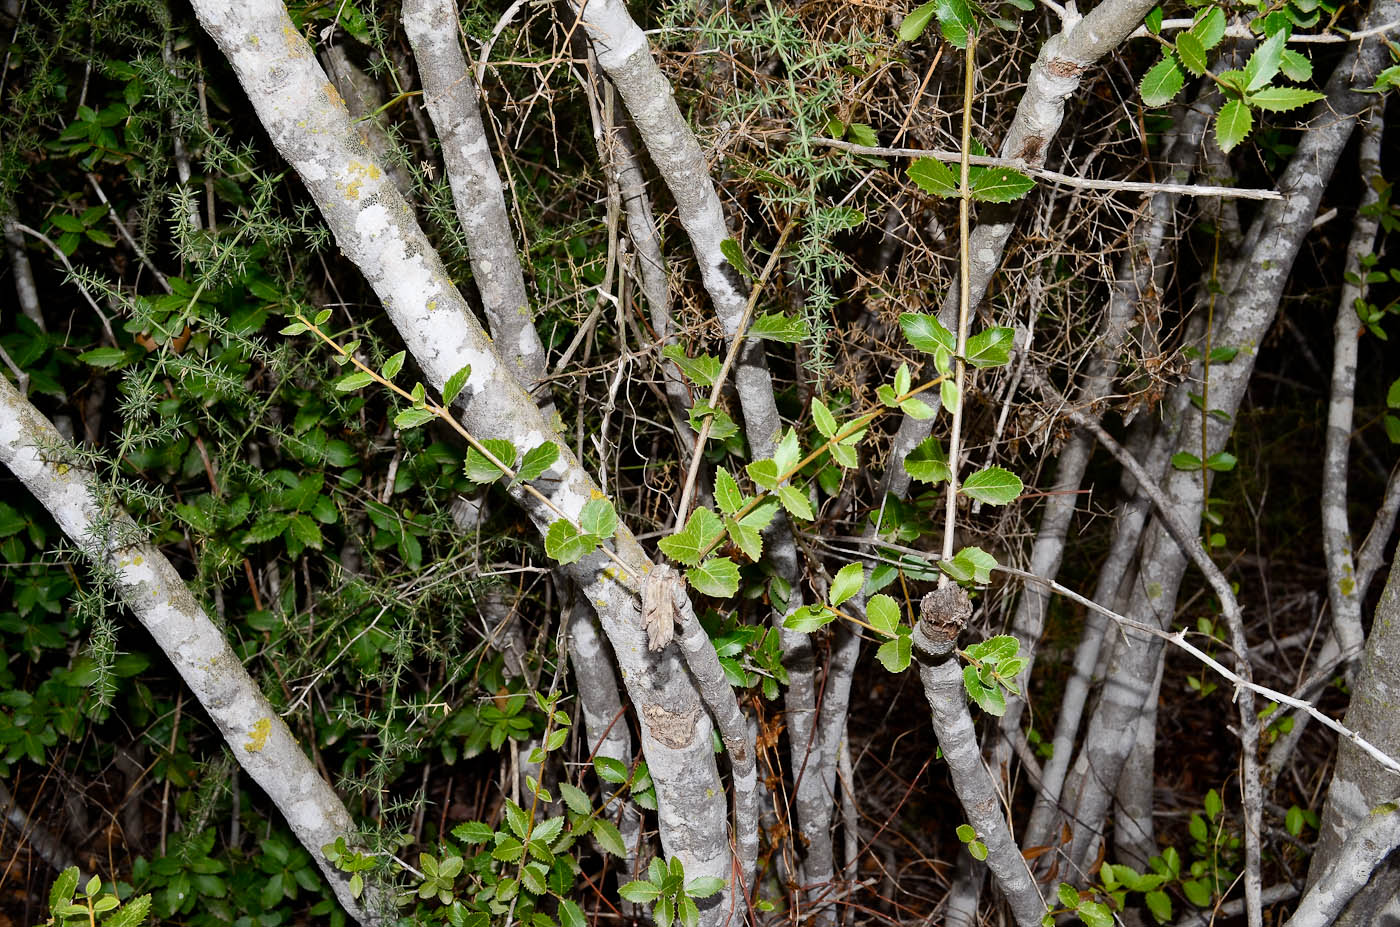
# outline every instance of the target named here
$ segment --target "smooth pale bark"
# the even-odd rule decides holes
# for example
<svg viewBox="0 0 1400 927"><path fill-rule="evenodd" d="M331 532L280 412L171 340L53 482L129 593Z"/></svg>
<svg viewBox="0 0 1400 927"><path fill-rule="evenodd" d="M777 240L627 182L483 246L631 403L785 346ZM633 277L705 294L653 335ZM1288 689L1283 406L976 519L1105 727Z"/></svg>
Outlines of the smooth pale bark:
<svg viewBox="0 0 1400 927"><path fill-rule="evenodd" d="M68 460L75 453L48 420L29 404L4 377L0 377L0 459L52 515L65 534L97 567L111 575L116 592L149 633L213 721L240 765L266 793L315 861L344 908L362 924L388 923L379 913L380 897L370 889L363 903L350 894L347 874L333 869L321 849L341 837L354 844L354 823L341 801L302 750L289 728L264 696L230 646L164 555L145 540L144 532L122 511L101 503L93 474Z"/></svg>
<svg viewBox="0 0 1400 927"><path fill-rule="evenodd" d="M652 55L647 39L620 0L591 0L578 9L579 19L595 48L599 64L617 88L643 144L675 201L677 216L691 242L703 285L714 306L726 338L737 337L748 299L719 248L729 233L705 154L675 102L671 87ZM803 879L813 902L826 894L834 877L834 854L830 830L836 757L818 735L815 666L810 636L784 629L783 620L803 604L800 563L787 516L781 512L765 532L766 554L791 591L783 609L775 609L771 619L778 630L789 681L784 700L798 826L806 845ZM752 339L741 346L733 374L740 401L746 438L755 459L773 455L782 427L761 342ZM834 921L834 910L826 905L816 913L821 924Z"/></svg>
<svg viewBox="0 0 1400 927"><path fill-rule="evenodd" d="M477 322L408 207L359 141L344 107L280 3L269 0L249 0L236 4L200 0L193 5L203 25L226 55L273 142L303 180L345 255L363 271L430 386L440 390L450 376L469 364L473 370L460 400L463 425L478 438L509 438L521 452L551 439L553 430ZM635 584L652 564L625 526L612 541L629 577L598 552L567 568L599 616L639 718L643 748L657 790L659 830L666 853L681 859L688 876L716 876L729 883L732 869L724 804L711 798L723 792L710 743L712 724L676 648L652 654L641 626ZM567 448L561 446L558 460L536 486L571 520L600 489ZM559 517L518 485L510 491L542 533ZM728 900L725 891L701 907L703 923L719 923Z"/></svg>
<svg viewBox="0 0 1400 927"><path fill-rule="evenodd" d="M384 127L380 110L385 102L378 83L358 67L350 58L343 43L328 46L322 53L322 60L369 148L390 175L402 195L411 202L413 194L413 185L408 173L393 158L395 144Z"/></svg>
<svg viewBox="0 0 1400 927"><path fill-rule="evenodd" d="M520 380L531 390L545 376L547 356L536 331L504 196L504 188L491 155L489 137L478 108L478 91L460 46L457 8L453 0L406 0L401 16L422 84L424 101L441 144L443 159L473 275L488 321L488 326L501 354L516 363Z"/></svg>
<svg viewBox="0 0 1400 927"><path fill-rule="evenodd" d="M1352 698L1342 723L1390 755L1400 753L1400 570L1393 566L1377 607L1352 690ZM1337 862L1343 843L1379 804L1400 793L1400 776L1384 769L1348 739L1339 740L1338 755L1322 817L1320 833L1309 870L1309 882L1314 885Z"/></svg>
<svg viewBox="0 0 1400 927"><path fill-rule="evenodd" d="M1263 340L1275 318L1279 302L1297 253L1311 226L1321 195L1360 113L1372 100L1358 89L1368 86L1386 59L1384 47L1368 39L1349 49L1327 84L1327 99L1313 108L1295 154L1277 185L1286 198L1263 205L1246 237L1247 253L1240 259L1238 281L1220 307L1213 345L1236 347L1240 353L1230 362L1211 365L1208 395L1212 410L1223 410L1226 419L1206 416L1207 456L1221 450L1228 439ZM1102 831L1113 792L1161 654L1161 640L1129 629L1115 649L1103 695L1089 727L1082 751L1087 765L1072 820L1079 863L1096 835ZM1177 594L1189 560L1157 518L1145 534L1141 569L1126 613L1169 629L1174 616ZM1201 473L1172 469L1161 487L1179 523L1198 525L1202 507ZM1176 450L1198 456L1202 453L1199 411L1189 410ZM1400 20L1400 4L1382 1L1366 21L1367 28ZM1201 371L1198 363L1191 379L1177 389L1198 392Z"/></svg>
<svg viewBox="0 0 1400 927"><path fill-rule="evenodd" d="M1322 478L1323 543L1328 575L1328 598L1332 613L1333 629L1343 656L1349 658L1360 652L1364 642L1361 614L1363 590L1358 588L1347 506L1347 472L1349 462L1361 322L1353 303L1363 294L1361 258L1373 251L1380 222L1379 215L1366 215L1363 210L1379 201L1380 192L1370 181L1380 176L1380 148L1384 122L1382 104L1371 107L1369 122L1363 128L1358 159L1363 191L1346 257L1345 274L1334 329L1334 355Z"/></svg>
<svg viewBox="0 0 1400 927"><path fill-rule="evenodd" d="M1400 805L1393 799L1370 809L1365 809L1348 834L1345 842L1329 852L1329 859L1320 865L1321 856L1315 855L1313 868L1316 873L1311 879L1311 887L1284 927L1325 927L1339 922L1346 906L1359 894L1365 891L1377 868L1400 843ZM1393 878L1385 887L1388 895L1394 892Z"/></svg>

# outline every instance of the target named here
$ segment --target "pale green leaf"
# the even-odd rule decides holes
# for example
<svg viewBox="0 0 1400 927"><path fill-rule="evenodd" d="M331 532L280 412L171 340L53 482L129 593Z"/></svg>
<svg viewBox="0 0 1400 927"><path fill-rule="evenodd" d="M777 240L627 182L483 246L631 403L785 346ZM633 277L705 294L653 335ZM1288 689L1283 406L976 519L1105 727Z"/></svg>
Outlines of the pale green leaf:
<svg viewBox="0 0 1400 927"><path fill-rule="evenodd" d="M1226 29L1226 17L1222 9L1218 7L1212 6L1197 14L1194 23L1189 31L1198 39L1204 49L1209 50L1215 47L1223 39Z"/></svg>
<svg viewBox="0 0 1400 927"><path fill-rule="evenodd" d="M729 557L714 557L697 566L686 571L686 577L691 587L703 594L719 598L727 598L737 593L740 577L737 565Z"/></svg>
<svg viewBox="0 0 1400 927"><path fill-rule="evenodd" d="M596 536L580 533L576 527L566 520L562 519L551 524L546 534L545 545L547 555L562 565L574 563L593 551L601 542Z"/></svg>
<svg viewBox="0 0 1400 927"><path fill-rule="evenodd" d="M684 347L679 344L671 344L662 349L662 354L676 363L686 377L698 386L711 388L723 365L718 358L705 354L698 355L692 358L686 356Z"/></svg>
<svg viewBox="0 0 1400 927"><path fill-rule="evenodd" d="M911 42L918 38L925 30L928 24L934 17L937 5L937 0L930 0L911 11L904 19L898 29L898 35L901 41Z"/></svg>
<svg viewBox="0 0 1400 927"><path fill-rule="evenodd" d="M834 620L836 616L831 610L823 606L803 606L796 609L786 617L783 623L784 628L801 633L809 633L818 629Z"/></svg>
<svg viewBox="0 0 1400 927"><path fill-rule="evenodd" d="M753 320L746 334L746 337L790 343L802 342L807 336L807 323L799 317L780 314L763 314Z"/></svg>
<svg viewBox="0 0 1400 927"><path fill-rule="evenodd" d="M1252 93L1265 87L1279 71L1282 59L1282 54L1287 37L1284 31L1280 30L1257 47L1244 67L1245 87L1246 92Z"/></svg>
<svg viewBox="0 0 1400 927"><path fill-rule="evenodd" d="M1263 110L1278 112L1286 112L1312 103L1324 98L1324 94L1316 91L1293 87L1267 87L1248 95L1249 104Z"/></svg>
<svg viewBox="0 0 1400 927"><path fill-rule="evenodd" d="M437 417L435 413L426 409L407 409L398 413L394 419L394 426L401 430L408 430L419 427Z"/></svg>
<svg viewBox="0 0 1400 927"><path fill-rule="evenodd" d="M728 515L735 515L743 504L743 495L734 477L724 467L718 467L716 473L714 494L717 505L722 512Z"/></svg>
<svg viewBox="0 0 1400 927"><path fill-rule="evenodd" d="M499 467L474 447L469 447L464 463L464 472L467 478L473 482L483 484L490 483L498 479L504 473ZM507 467L513 467L516 457L516 449L510 441L505 439L485 439L480 442L483 448Z"/></svg>
<svg viewBox="0 0 1400 927"><path fill-rule="evenodd" d="M911 661L912 651L912 645L911 638L907 635L900 635L883 643L877 650L876 657L886 670L892 673L899 673L908 667Z"/></svg>
<svg viewBox="0 0 1400 927"><path fill-rule="evenodd" d="M383 365L381 369L381 375L386 379L392 380L402 368L406 357L406 351L400 351L388 358Z"/></svg>
<svg viewBox="0 0 1400 927"><path fill-rule="evenodd" d="M832 438L837 430L836 420L824 402L818 398L814 398L811 405L812 418L815 426L820 434L825 438Z"/></svg>
<svg viewBox="0 0 1400 927"><path fill-rule="evenodd" d="M458 397L468 381L471 373L471 365L466 365L449 377L444 386L442 392L444 405L449 405Z"/></svg>
<svg viewBox="0 0 1400 927"><path fill-rule="evenodd" d="M1187 31L1178 35L1175 45L1177 54L1183 66L1195 76L1201 76L1206 72L1208 65L1206 49L1199 39L1194 33Z"/></svg>
<svg viewBox="0 0 1400 927"><path fill-rule="evenodd" d="M993 167L982 167L972 169L969 179L969 193L972 199L982 202L1007 203L1021 198L1033 188L1034 182L1032 178L1011 168Z"/></svg>
<svg viewBox="0 0 1400 927"><path fill-rule="evenodd" d="M860 590L865 581L864 568L860 562L846 564L837 573L833 579L828 594L828 601L831 606L836 607L848 600Z"/></svg>
<svg viewBox="0 0 1400 927"><path fill-rule="evenodd" d="M594 535L600 538L610 538L615 533L618 521L617 515L612 502L605 497L592 499L583 506L579 516L579 527L584 533Z"/></svg>
<svg viewBox="0 0 1400 927"><path fill-rule="evenodd" d="M1221 109L1217 117L1216 126L1217 141L1222 151L1229 152L1247 137L1252 128L1252 113L1242 100L1234 99L1227 102Z"/></svg>
<svg viewBox="0 0 1400 927"><path fill-rule="evenodd" d="M1023 489L1022 481L1013 473L1003 468L994 466L986 468L971 475L964 481L960 489L962 493L987 504L996 505L1005 505L1017 498Z"/></svg>
<svg viewBox="0 0 1400 927"><path fill-rule="evenodd" d="M546 442L526 452L517 473L517 478L526 481L538 479L555 463L559 456L560 450L558 445L552 442Z"/></svg>
<svg viewBox="0 0 1400 927"><path fill-rule="evenodd" d="M726 261L736 270L746 278L750 280L754 279L745 259L740 245L732 239L725 239L720 246L721 252Z"/></svg>
<svg viewBox="0 0 1400 927"><path fill-rule="evenodd" d="M813 521L814 513L810 501L805 493L791 485L784 485L777 490L779 498L784 508L794 517L806 521Z"/></svg>
<svg viewBox="0 0 1400 927"><path fill-rule="evenodd" d="M984 368L1006 365L1010 359L1010 353L1014 345L1014 330L1008 327L992 327L968 338L966 346L966 361L975 367Z"/></svg>
<svg viewBox="0 0 1400 927"><path fill-rule="evenodd" d="M659 541L657 546L671 559L690 567L698 566L703 555L724 533L723 524L717 515L707 508L700 507L692 512L684 528L680 531Z"/></svg>
<svg viewBox="0 0 1400 927"><path fill-rule="evenodd" d="M887 636L894 636L901 620L901 610L893 598L884 594L876 594L869 599L866 606L866 618L868 623Z"/></svg>
<svg viewBox="0 0 1400 927"><path fill-rule="evenodd" d="M951 478L951 471L940 443L937 437L931 436L914 448L906 457L904 465L911 478L920 482L936 485Z"/></svg>
<svg viewBox="0 0 1400 927"><path fill-rule="evenodd" d="M899 318L900 324L906 338L916 349L929 353L934 353L941 347L951 353L956 350L956 337L933 316L917 313L902 313Z"/></svg>

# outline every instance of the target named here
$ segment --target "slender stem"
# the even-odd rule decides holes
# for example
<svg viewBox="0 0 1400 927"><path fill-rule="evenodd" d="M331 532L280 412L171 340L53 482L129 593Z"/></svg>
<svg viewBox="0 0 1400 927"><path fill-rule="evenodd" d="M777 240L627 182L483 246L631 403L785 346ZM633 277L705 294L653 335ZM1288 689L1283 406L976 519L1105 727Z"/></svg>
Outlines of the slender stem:
<svg viewBox="0 0 1400 927"><path fill-rule="evenodd" d="M946 499L942 559L952 560L953 555L961 434L966 376L965 358L971 300L970 263L970 197L969 178L970 172L971 114L974 88L976 33L968 32L965 53L965 71L959 188L960 270L959 309L955 363L956 402L953 409L948 462L950 473ZM953 581L945 572L939 576L939 588Z"/></svg>

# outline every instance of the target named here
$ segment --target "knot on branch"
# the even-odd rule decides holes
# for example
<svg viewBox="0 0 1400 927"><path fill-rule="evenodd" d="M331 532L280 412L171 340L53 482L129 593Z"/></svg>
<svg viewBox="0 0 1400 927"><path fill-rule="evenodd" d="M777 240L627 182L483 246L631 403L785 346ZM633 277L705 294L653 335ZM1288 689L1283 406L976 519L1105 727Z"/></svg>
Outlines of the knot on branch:
<svg viewBox="0 0 1400 927"><path fill-rule="evenodd" d="M912 640L914 647L924 656L930 659L941 659L953 651L957 638L972 613L972 604L965 590L955 584L949 584L926 594L920 602L920 617L914 629Z"/></svg>

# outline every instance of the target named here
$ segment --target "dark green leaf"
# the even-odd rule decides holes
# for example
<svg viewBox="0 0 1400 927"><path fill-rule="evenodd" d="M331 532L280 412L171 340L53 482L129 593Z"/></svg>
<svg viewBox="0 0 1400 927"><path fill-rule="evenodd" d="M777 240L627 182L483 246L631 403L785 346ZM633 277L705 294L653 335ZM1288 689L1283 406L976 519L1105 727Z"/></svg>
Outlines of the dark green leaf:
<svg viewBox="0 0 1400 927"><path fill-rule="evenodd" d="M469 447L464 462L464 473L469 480L476 483L485 484L493 482L503 475L504 471L474 447ZM513 468L517 454L514 445L506 439L485 439L480 442L483 448L504 465Z"/></svg>
<svg viewBox="0 0 1400 927"><path fill-rule="evenodd" d="M969 180L969 191L972 199L983 202L1006 203L1020 198L1033 188L1034 182L1032 178L1013 169L998 167L973 168Z"/></svg>
<svg viewBox="0 0 1400 927"><path fill-rule="evenodd" d="M1140 85L1140 93L1145 106L1162 106L1172 101L1184 85L1184 75L1173 55L1167 54L1147 72Z"/></svg>
<svg viewBox="0 0 1400 927"><path fill-rule="evenodd" d="M526 452L517 473L517 478L524 481L531 481L537 479L545 473L555 462L559 458L560 450L558 445L552 442L547 442L533 448Z"/></svg>
<svg viewBox="0 0 1400 927"><path fill-rule="evenodd" d="M799 343L807 337L807 323L799 317L780 314L763 314L754 319L747 332L747 337L790 343Z"/></svg>
<svg viewBox="0 0 1400 927"><path fill-rule="evenodd" d="M965 480L960 488L960 492L986 504L1003 505L1015 500L1022 492L1023 484L1016 475L1001 467L989 467L971 475Z"/></svg>
<svg viewBox="0 0 1400 927"><path fill-rule="evenodd" d="M929 194L947 198L954 198L958 196L959 184L958 179L947 165L935 159L925 157L913 161L906 170L907 175L922 189ZM941 0L933 0L935 4Z"/></svg>
<svg viewBox="0 0 1400 927"><path fill-rule="evenodd" d="M901 41L911 42L918 38L925 30L928 24L934 17L937 5L937 0L930 0L911 11L904 19L899 26L898 35Z"/></svg>

